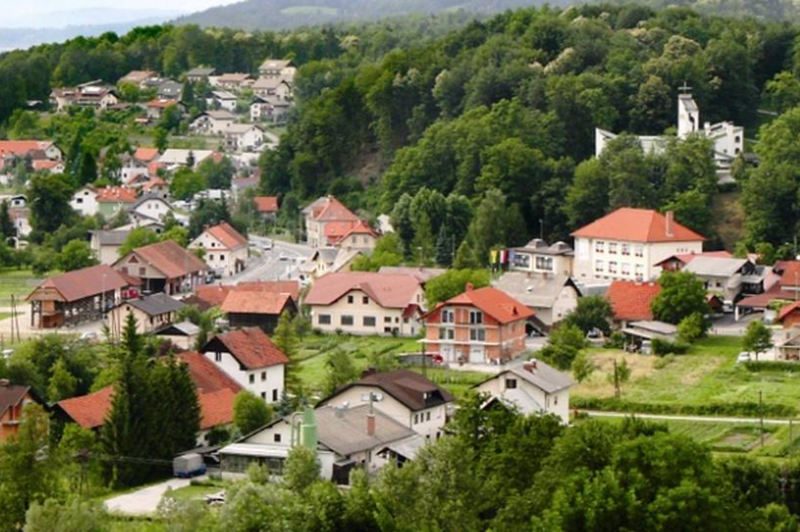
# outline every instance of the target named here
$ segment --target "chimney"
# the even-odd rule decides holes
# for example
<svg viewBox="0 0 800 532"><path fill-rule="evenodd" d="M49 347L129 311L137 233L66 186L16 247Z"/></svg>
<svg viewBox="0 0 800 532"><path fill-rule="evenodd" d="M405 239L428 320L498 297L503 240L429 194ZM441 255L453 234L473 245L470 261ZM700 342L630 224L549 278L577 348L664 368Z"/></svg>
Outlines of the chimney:
<svg viewBox="0 0 800 532"><path fill-rule="evenodd" d="M474 286L473 283L469 282L467 282L465 287L465 291L468 292L472 291L474 290Z"/></svg>
<svg viewBox="0 0 800 532"><path fill-rule="evenodd" d="M535 373L537 369L537 360L533 359L532 360L527 362L523 365L523 369L529 372L530 373Z"/></svg>
<svg viewBox="0 0 800 532"><path fill-rule="evenodd" d="M672 227L674 215L673 211L668 211L666 214L666 236L669 237L675 236L673 234Z"/></svg>
<svg viewBox="0 0 800 532"><path fill-rule="evenodd" d="M367 416L367 422L366 431L368 436L374 436L376 427L376 421L374 413L370 412Z"/></svg>

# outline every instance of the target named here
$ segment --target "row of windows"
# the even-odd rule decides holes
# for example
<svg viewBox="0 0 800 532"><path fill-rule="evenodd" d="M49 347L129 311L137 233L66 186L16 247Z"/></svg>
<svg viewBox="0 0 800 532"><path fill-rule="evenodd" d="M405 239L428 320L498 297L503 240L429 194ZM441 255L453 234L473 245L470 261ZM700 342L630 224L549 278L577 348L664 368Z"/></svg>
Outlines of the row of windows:
<svg viewBox="0 0 800 532"><path fill-rule="evenodd" d="M483 324L483 311L471 310L469 312L469 324ZM441 323L455 323L455 311L451 309L444 309L441 314Z"/></svg>
<svg viewBox="0 0 800 532"><path fill-rule="evenodd" d="M353 304L354 302L354 297L353 295L349 295L348 294L347 299L348 304ZM369 298L366 296L362 296L362 304L366 304L365 305L369 304Z"/></svg>
<svg viewBox="0 0 800 532"><path fill-rule="evenodd" d="M252 372L249 376L249 380L250 384L254 384L256 379L256 374ZM260 376L260 380L264 383L267 379L267 373L266 371L262 371ZM221 359L221 354L216 352L215 359L218 355Z"/></svg>
<svg viewBox="0 0 800 532"><path fill-rule="evenodd" d="M603 273L615 274L619 273L624 276L630 276L632 271L630 263L619 263L616 261L609 261L607 264L607 270L605 261L601 260L595 260L595 272L600 274ZM644 266L640 264L635 264L635 274L637 278L643 277L644 273Z"/></svg>
<svg viewBox="0 0 800 532"><path fill-rule="evenodd" d="M595 241L595 252L600 253L604 253L606 250L606 243L607 245L607 250L608 254L615 254L619 253L624 256L630 256L633 248L633 252L636 257L643 257L644 253L644 246L638 245L633 246L628 243L623 243L619 244L614 242Z"/></svg>
<svg viewBox="0 0 800 532"><path fill-rule="evenodd" d="M432 412L428 411L427 412L417 413L419 414L414 414L414 419L413 423L418 424L426 421L430 421L431 417L431 413Z"/></svg>
<svg viewBox="0 0 800 532"><path fill-rule="evenodd" d="M340 315L340 325L345 326L353 326L355 322L353 315ZM362 319L362 325L368 327L375 327L377 324L377 318L373 316L364 316ZM330 314L318 314L318 324L323 325L332 325L332 318ZM392 324L392 317L388 316L384 316L384 324ZM394 323L400 323L400 317L394 317ZM408 323L408 318L404 318L403 322Z"/></svg>
<svg viewBox="0 0 800 532"><path fill-rule="evenodd" d="M485 329L481 328L470 329L470 341L486 341L486 333ZM443 327L439 329L439 340L454 340L455 335L455 331L453 328Z"/></svg>

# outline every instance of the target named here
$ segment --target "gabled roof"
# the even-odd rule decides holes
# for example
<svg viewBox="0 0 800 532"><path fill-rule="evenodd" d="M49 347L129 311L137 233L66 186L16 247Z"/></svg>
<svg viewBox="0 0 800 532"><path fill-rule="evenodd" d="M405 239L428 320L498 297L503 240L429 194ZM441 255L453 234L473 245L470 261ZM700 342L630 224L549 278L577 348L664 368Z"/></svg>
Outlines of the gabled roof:
<svg viewBox="0 0 800 532"><path fill-rule="evenodd" d="M210 393L225 389L238 393L242 388L236 381L201 353L192 351L178 354L176 358L182 362L187 364L188 369L199 393Z"/></svg>
<svg viewBox="0 0 800 532"><path fill-rule="evenodd" d="M710 276L729 277L740 271L745 265L749 263L748 259L729 258L700 256L692 259L689 263L684 266L683 271L690 272L702 276Z"/></svg>
<svg viewBox="0 0 800 532"><path fill-rule="evenodd" d="M171 239L135 249L115 263L115 265L125 262L128 257L133 254L169 278L177 278L191 273L204 272L207 268L205 263L193 253L186 250Z"/></svg>
<svg viewBox="0 0 800 532"><path fill-rule="evenodd" d="M299 298L300 285L298 281L256 281L254 282L244 282L237 285L206 285L196 287L194 295L187 300L187 302L198 304L204 309L221 306L229 294L233 292L246 292L287 294L296 302Z"/></svg>
<svg viewBox="0 0 800 532"><path fill-rule="evenodd" d="M678 261L685 265L698 257L732 258L732 255L726 251L710 251L706 252L681 254L672 255L655 264L655 266L661 266L667 262L672 261Z"/></svg>
<svg viewBox="0 0 800 532"><path fill-rule="evenodd" d="M247 369L252 370L288 363L288 358L259 327L254 327L232 331L217 335L210 340L203 350L205 352L228 352Z"/></svg>
<svg viewBox="0 0 800 532"><path fill-rule="evenodd" d="M570 256L574 254L573 249L565 243L560 241L549 246L543 239L535 238L529 242L523 247L513 248L513 251L517 251L525 253L534 253L542 255L563 256Z"/></svg>
<svg viewBox="0 0 800 532"><path fill-rule="evenodd" d="M505 273L498 279L492 282L493 286L515 298L526 305L533 308L552 308L565 287L571 287L580 295L580 291L570 277L566 275L553 275L546 277L536 275L530 277L524 272L511 272Z"/></svg>
<svg viewBox="0 0 800 532"><path fill-rule="evenodd" d="M785 318L799 309L800 309L800 300L790 304L782 308L778 315L777 320L778 322L782 322Z"/></svg>
<svg viewBox="0 0 800 532"><path fill-rule="evenodd" d="M132 206L131 204L130 210L134 210L138 209L141 205L150 201L156 201L162 203L167 206L169 210L173 210L172 205L162 197L156 194L145 194L138 199ZM154 179L159 179L161 183L165 183L159 177ZM152 180L147 182L150 183Z"/></svg>
<svg viewBox="0 0 800 532"><path fill-rule="evenodd" d="M57 403L57 406L71 418L76 423L85 429L93 429L102 426L111 407L114 390L114 386L108 386L96 392L84 396L67 399Z"/></svg>
<svg viewBox="0 0 800 532"><path fill-rule="evenodd" d="M385 372L366 372L360 380L346 385L330 396L320 401L319 406L334 402L337 396L355 386L363 386L376 387L392 397L414 412L454 401L453 396L448 392L422 375L411 370L402 369Z"/></svg>
<svg viewBox="0 0 800 532"><path fill-rule="evenodd" d="M35 151L45 151L54 144L50 141L24 140L20 140L18 141L0 141L0 158L11 155L23 157L30 152Z"/></svg>
<svg viewBox="0 0 800 532"><path fill-rule="evenodd" d="M318 435L318 441L341 456L346 457L353 454L371 450L377 447L402 440L414 436L415 432L374 408L373 411L375 426L374 434L370 435L367 431L367 419L369 415L369 405L364 404L355 407L343 408L337 408L333 406L323 406L315 409Z"/></svg>
<svg viewBox="0 0 800 532"><path fill-rule="evenodd" d="M402 275L411 275L417 277L420 281L424 283L433 278L446 273L447 270L443 268L421 267L393 266L382 266L377 272L381 274Z"/></svg>
<svg viewBox="0 0 800 532"><path fill-rule="evenodd" d="M620 321L626 321L653 320L653 315L651 309L651 304L654 298L660 293L661 287L655 283L643 283L632 281L614 280L606 293L606 297L609 301L614 312L614 319Z"/></svg>
<svg viewBox="0 0 800 532"><path fill-rule="evenodd" d="M226 222L223 222L215 226L206 229L206 232L218 241L227 249L232 250L248 246L248 239L242 235L234 228Z"/></svg>
<svg viewBox="0 0 800 532"><path fill-rule="evenodd" d="M133 203L137 201L137 193L135 189L124 187L113 186L111 187L101 188L97 190L96 201L100 203Z"/></svg>
<svg viewBox="0 0 800 532"><path fill-rule="evenodd" d="M419 304L414 297L421 284L419 279L412 275L389 275L371 272L343 272L326 274L316 280L305 299L305 305L331 305L353 290L358 290L364 292L379 305L386 308L405 308L412 304Z"/></svg>
<svg viewBox="0 0 800 532"><path fill-rule="evenodd" d="M227 425L232 423L234 419L234 406L237 393L227 388L223 388L214 392L204 393L198 393L198 399L201 413L200 430L207 430L219 426Z"/></svg>
<svg viewBox="0 0 800 532"><path fill-rule="evenodd" d="M318 199L301 212L315 221L322 221L326 222L337 221L349 221L356 222L361 219L351 211L343 204L339 200L332 196L327 196Z"/></svg>
<svg viewBox="0 0 800 532"><path fill-rule="evenodd" d="M280 315L286 307L292 300L291 295L286 293L263 292L241 291L231 291L224 300L221 307L222 312L226 313L243 314Z"/></svg>
<svg viewBox="0 0 800 532"><path fill-rule="evenodd" d="M795 287L800 286L800 261L785 261L781 263L782 273L781 278L779 283L781 287Z"/></svg>
<svg viewBox="0 0 800 532"><path fill-rule="evenodd" d="M278 198L273 196L261 196L259 197L255 197L254 200L256 207L257 211L261 213L277 213L279 208L278 203Z"/></svg>
<svg viewBox="0 0 800 532"><path fill-rule="evenodd" d="M235 82L239 83L244 82L252 78L249 73L226 73L216 77L218 82Z"/></svg>
<svg viewBox="0 0 800 532"><path fill-rule="evenodd" d="M11 385L6 382L0 383L0 418L2 418L6 411L10 408L17 405L23 400L30 390L30 386L15 385Z"/></svg>
<svg viewBox="0 0 800 532"><path fill-rule="evenodd" d="M501 290L491 287L486 287L478 289L472 289L468 287L466 291L438 305L437 308L452 305L464 305L476 307L503 325L532 317L536 313L524 304Z"/></svg>
<svg viewBox="0 0 800 532"><path fill-rule="evenodd" d="M161 99L157 98L157 99L152 100L146 104L147 107L154 108L159 108L164 109L172 105L181 105L180 101L173 99Z"/></svg>
<svg viewBox="0 0 800 532"><path fill-rule="evenodd" d="M324 233L329 243L333 245L337 244L351 235L356 234L361 234L370 235L377 238L380 234L361 219L355 222L330 222L325 225Z"/></svg>
<svg viewBox="0 0 800 532"><path fill-rule="evenodd" d="M36 300L37 291L45 289L52 289L58 292L65 302L73 302L100 295L104 290L108 292L119 290L131 285L129 280L108 265L96 265L49 278L45 280L28 296L27 300Z"/></svg>
<svg viewBox="0 0 800 532"><path fill-rule="evenodd" d="M276 59L268 58L263 61L259 68L261 70L281 70L288 67L292 66L293 64L292 60L282 59Z"/></svg>
<svg viewBox="0 0 800 532"><path fill-rule="evenodd" d="M617 210L575 231L572 235L579 238L596 238L646 243L667 242L704 241L704 237L673 220L668 225L668 217L653 210L629 208L625 207Z"/></svg>
<svg viewBox="0 0 800 532"><path fill-rule="evenodd" d="M523 366L511 368L501 372L472 387L474 388L479 387L483 383L509 375L513 375L535 386L546 393L551 394L575 385L575 381L571 378L569 374L561 372L542 361L538 360L532 360L523 364Z"/></svg>
<svg viewBox="0 0 800 532"><path fill-rule="evenodd" d="M121 246L127 238L130 233L129 231L119 230L93 230L89 233L96 237L100 246Z"/></svg>
<svg viewBox="0 0 800 532"><path fill-rule="evenodd" d="M188 71L186 75L189 77L207 77L213 75L216 71L216 69L212 67L197 67Z"/></svg>
<svg viewBox="0 0 800 532"><path fill-rule="evenodd" d="M164 293L157 293L157 294L142 296L141 298L127 301L126 303L150 316L156 316L178 311L186 305Z"/></svg>
<svg viewBox="0 0 800 532"><path fill-rule="evenodd" d="M214 120L221 120L232 121L236 119L236 116L230 112L226 110L212 110L206 111L203 114Z"/></svg>

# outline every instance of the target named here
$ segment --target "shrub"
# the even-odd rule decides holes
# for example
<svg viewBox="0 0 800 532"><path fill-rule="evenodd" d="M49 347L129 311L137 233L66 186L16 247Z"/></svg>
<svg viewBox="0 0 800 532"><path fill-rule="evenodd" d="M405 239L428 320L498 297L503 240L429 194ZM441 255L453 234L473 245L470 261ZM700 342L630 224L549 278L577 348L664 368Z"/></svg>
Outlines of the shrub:
<svg viewBox="0 0 800 532"><path fill-rule="evenodd" d="M571 407L589 410L597 410L630 413L655 414L725 416L758 417L760 413L758 402L711 403L696 405L688 405L661 403L632 402L613 397L602 398L592 397L571 397ZM775 404L763 404L763 415L767 417L783 418L794 417L798 411L794 406Z"/></svg>
<svg viewBox="0 0 800 532"><path fill-rule="evenodd" d="M768 372L777 372L800 373L800 364L794 362L774 361L750 361L744 363L744 368L751 372L759 372L763 371Z"/></svg>
<svg viewBox="0 0 800 532"><path fill-rule="evenodd" d="M669 354L665 356L658 359L654 364L654 369L662 369L670 364L675 361L676 358L674 354Z"/></svg>
<svg viewBox="0 0 800 532"><path fill-rule="evenodd" d="M652 340L652 345L653 353L658 356L665 356L671 354L686 354L690 348L690 344L680 341L673 342L657 338Z"/></svg>
<svg viewBox="0 0 800 532"><path fill-rule="evenodd" d="M610 349L623 349L625 342L625 337L623 333L619 331L614 331L606 340L604 347Z"/></svg>

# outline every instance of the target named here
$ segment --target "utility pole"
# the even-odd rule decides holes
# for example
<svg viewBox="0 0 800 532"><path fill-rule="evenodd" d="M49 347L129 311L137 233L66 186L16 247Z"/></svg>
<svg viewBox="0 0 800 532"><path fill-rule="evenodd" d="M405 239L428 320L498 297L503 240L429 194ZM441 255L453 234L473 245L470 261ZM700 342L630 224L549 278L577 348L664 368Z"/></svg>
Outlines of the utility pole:
<svg viewBox="0 0 800 532"><path fill-rule="evenodd" d="M763 392L759 390L759 405L760 427L760 438L761 446L763 449L764 443L764 428L763 405Z"/></svg>
<svg viewBox="0 0 800 532"><path fill-rule="evenodd" d="M615 397L620 399L621 393L620 389L619 374L617 360L614 358L613 365L613 376L615 391Z"/></svg>

